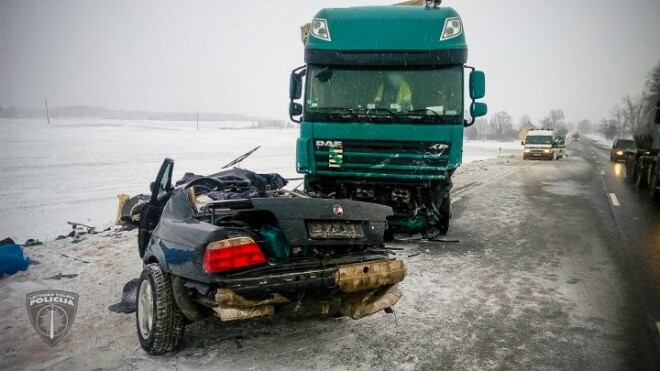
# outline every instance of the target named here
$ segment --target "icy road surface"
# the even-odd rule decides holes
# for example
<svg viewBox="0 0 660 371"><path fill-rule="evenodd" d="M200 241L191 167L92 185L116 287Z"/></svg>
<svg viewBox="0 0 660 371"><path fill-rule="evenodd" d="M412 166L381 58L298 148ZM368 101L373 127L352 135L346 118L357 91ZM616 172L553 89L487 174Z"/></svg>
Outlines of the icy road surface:
<svg viewBox="0 0 660 371"><path fill-rule="evenodd" d="M621 241L602 181L605 153L594 160L585 144L570 144L568 158L557 161L521 161L520 156L472 162L459 169L454 179L454 215L447 238L460 242L397 242L390 245L404 249L397 256L406 261L409 274L401 285L403 297L395 307L396 316L380 313L362 320L338 319L295 321L281 319L226 323L210 318L187 326L181 351L159 357L148 356L138 345L134 316L108 312L107 307L119 300L124 283L140 274L135 232L105 233L74 244L65 239L26 249L28 255L39 262L24 272L0 280L2 327L0 334L0 369L45 368L72 370L102 369L257 370L628 370L656 369L654 347L648 342L648 330L655 329L656 319L643 311L627 262L626 244ZM73 326L61 343L51 349L34 331L25 312L25 294L42 289L69 290L80 294L78 313ZM634 198L622 198L630 213L634 213ZM58 274L77 274L75 278L47 279Z"/></svg>
<svg viewBox="0 0 660 371"><path fill-rule="evenodd" d="M204 174L214 173L234 158L259 145L261 149L244 161L240 166L259 172L278 172L288 178L301 177L295 171L295 145L298 128L261 130L249 129L251 122L201 122L198 132L195 122L95 120L53 120L50 126L42 120L14 119L0 119L0 237L10 236L24 242L27 238L50 239L68 232L67 220L102 227L109 226L116 214L118 194L125 193L132 196L141 193L149 193L149 184L153 181L164 157L175 159L175 179L179 179L186 171ZM464 162L520 153L520 143L465 142Z"/></svg>

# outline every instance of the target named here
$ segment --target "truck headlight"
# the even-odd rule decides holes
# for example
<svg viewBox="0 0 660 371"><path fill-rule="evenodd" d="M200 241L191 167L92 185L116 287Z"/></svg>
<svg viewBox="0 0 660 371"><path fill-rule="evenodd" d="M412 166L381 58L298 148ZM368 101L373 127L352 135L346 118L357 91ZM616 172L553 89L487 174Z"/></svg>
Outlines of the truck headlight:
<svg viewBox="0 0 660 371"><path fill-rule="evenodd" d="M524 149L524 153L529 153L532 151L529 149Z"/></svg>
<svg viewBox="0 0 660 371"><path fill-rule="evenodd" d="M329 29L327 24L327 20L318 18L314 18L311 25L310 30L311 28L311 34L315 37L319 39L327 41L331 41Z"/></svg>
<svg viewBox="0 0 660 371"><path fill-rule="evenodd" d="M451 18L446 18L445 22L441 36L440 41L442 41L456 37L462 34L462 22L460 17L455 17Z"/></svg>
<svg viewBox="0 0 660 371"><path fill-rule="evenodd" d="M623 155L623 151L617 151L616 154L619 155Z"/></svg>
<svg viewBox="0 0 660 371"><path fill-rule="evenodd" d="M543 152L545 153L549 153L552 151L549 149L544 149Z"/></svg>

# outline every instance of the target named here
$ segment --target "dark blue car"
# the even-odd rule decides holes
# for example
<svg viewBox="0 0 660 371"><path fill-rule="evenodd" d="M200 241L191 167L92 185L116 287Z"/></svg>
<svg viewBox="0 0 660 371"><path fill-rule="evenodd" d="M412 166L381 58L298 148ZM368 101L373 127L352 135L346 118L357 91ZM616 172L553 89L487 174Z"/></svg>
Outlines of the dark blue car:
<svg viewBox="0 0 660 371"><path fill-rule="evenodd" d="M311 198L299 192L282 190L286 181L277 174L260 174L236 168L208 176L187 175L175 187L172 183L173 160L165 159L151 188L152 196L142 210L138 237L139 255L145 265L139 280L136 315L138 336L141 346L150 353L159 354L176 349L182 338L186 324L213 314L223 321L278 315L301 316L345 316L357 319L384 310L388 311L398 300L401 294L397 286L407 273L403 262L392 258L383 243L387 217L393 213L390 207L376 204L345 200Z"/></svg>

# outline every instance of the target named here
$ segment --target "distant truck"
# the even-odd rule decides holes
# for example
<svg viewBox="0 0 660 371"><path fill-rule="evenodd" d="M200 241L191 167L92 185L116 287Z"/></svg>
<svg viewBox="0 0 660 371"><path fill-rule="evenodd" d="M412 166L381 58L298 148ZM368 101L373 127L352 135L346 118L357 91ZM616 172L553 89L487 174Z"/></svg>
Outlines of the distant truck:
<svg viewBox="0 0 660 371"><path fill-rule="evenodd" d="M392 206L395 214L387 220L390 232L420 232L427 235L445 234L449 226L451 177L461 163L464 127L472 125L475 117L486 115L487 105L477 101L485 95L485 74L466 65L468 52L462 20L454 8L438 6L439 1L427 2L427 6L380 6L324 9L318 12L312 21L305 42L304 65L294 70L291 75L289 112L292 121L300 123L300 135L297 141L297 171L304 175L305 192L316 197L367 201ZM464 103L464 91L467 87L469 100Z"/></svg>
<svg viewBox="0 0 660 371"><path fill-rule="evenodd" d="M523 160L532 159L543 159L550 160L559 159L566 156L565 149L565 141L564 137L555 135L554 131L550 130L529 130L526 139L520 143L524 146L523 153Z"/></svg>
<svg viewBox="0 0 660 371"><path fill-rule="evenodd" d="M652 199L660 199L660 181L658 178L660 175L660 99L655 106L645 112L640 123L634 133L635 148L626 149L625 164L626 177L634 182L638 188L649 188Z"/></svg>
<svg viewBox="0 0 660 371"><path fill-rule="evenodd" d="M574 132L572 135L572 141L579 141L580 139L580 133L578 132Z"/></svg>

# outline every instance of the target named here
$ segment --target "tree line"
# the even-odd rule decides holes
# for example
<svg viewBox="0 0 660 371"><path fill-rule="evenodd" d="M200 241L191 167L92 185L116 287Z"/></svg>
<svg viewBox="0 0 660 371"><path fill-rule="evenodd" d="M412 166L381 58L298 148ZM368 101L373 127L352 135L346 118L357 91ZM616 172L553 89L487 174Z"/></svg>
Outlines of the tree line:
<svg viewBox="0 0 660 371"><path fill-rule="evenodd" d="M519 133L526 128L554 130L557 135L564 136L570 132L577 130L588 133L593 131L593 124L588 120L581 120L577 125L571 122L566 122L564 112L560 109L551 109L548 114L535 125L527 114L522 115L515 125L512 116L505 111L501 111L494 114L488 118L480 118L476 120L474 125L466 129L465 136L471 140L486 140L507 141L519 139Z"/></svg>
<svg viewBox="0 0 660 371"><path fill-rule="evenodd" d="M660 61L652 70L649 74L641 93L634 95L626 94L616 106L611 111L609 117L602 118L599 123L598 130L606 139L623 138L633 135L638 126L644 124L643 120L648 117L648 112L654 108L660 99Z"/></svg>

